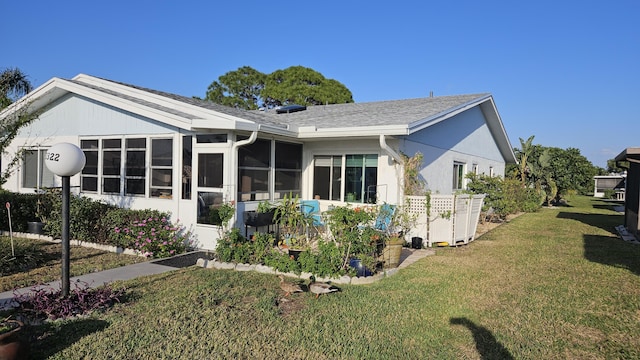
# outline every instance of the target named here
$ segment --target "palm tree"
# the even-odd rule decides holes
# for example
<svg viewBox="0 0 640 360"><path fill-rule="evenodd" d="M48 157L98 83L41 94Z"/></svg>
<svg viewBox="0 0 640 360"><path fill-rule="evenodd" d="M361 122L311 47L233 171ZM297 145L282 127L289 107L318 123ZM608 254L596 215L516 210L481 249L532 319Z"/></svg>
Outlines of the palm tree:
<svg viewBox="0 0 640 360"><path fill-rule="evenodd" d="M32 86L26 75L17 68L9 68L0 71L0 111L8 106L32 90ZM17 134L20 128L30 123L38 117L38 112L30 113L25 110L19 110L5 115L0 120L0 154L9 155L4 152ZM22 152L18 151L6 162L0 164L1 171L0 174L0 187L5 183L14 168L18 165Z"/></svg>
<svg viewBox="0 0 640 360"><path fill-rule="evenodd" d="M518 152L519 158L519 168L518 166L516 177L520 179L525 187L527 184L527 179L531 171L528 161L529 156L531 156L533 151L533 147L532 142L534 138L534 135L531 135L526 141L521 138L519 138L521 144L521 148Z"/></svg>
<svg viewBox="0 0 640 360"><path fill-rule="evenodd" d="M0 72L0 109L5 108L19 98L25 95L32 90L32 86L26 75L22 71L17 68L8 68Z"/></svg>

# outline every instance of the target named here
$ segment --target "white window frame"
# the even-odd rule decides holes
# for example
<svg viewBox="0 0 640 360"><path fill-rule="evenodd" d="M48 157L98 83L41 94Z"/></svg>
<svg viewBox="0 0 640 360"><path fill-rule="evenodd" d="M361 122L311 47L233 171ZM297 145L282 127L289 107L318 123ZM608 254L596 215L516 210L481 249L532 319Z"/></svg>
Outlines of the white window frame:
<svg viewBox="0 0 640 360"><path fill-rule="evenodd" d="M176 137L172 136L145 136L135 135L133 136L115 136L93 137L84 137L80 138L80 142L87 140L96 140L98 143L98 149L81 149L87 152L97 152L98 156L97 166L98 168L97 174L81 174L81 183L83 178L97 178L97 191L79 189L81 193L85 193L101 195L113 195L127 197L140 197L151 198L170 199L174 196L178 196L174 188L176 184L174 180L174 173L173 169L180 159L176 159L175 150ZM127 149L127 139L145 139L144 157L145 159L145 168L144 175L127 175L127 150L134 150L141 151L143 148ZM171 140L171 165L152 166L153 157L152 146L153 141L159 139ZM120 168L119 175L104 175L104 155L105 151L119 152L120 158ZM170 186L160 186L152 185L151 173L154 169L169 170L171 175ZM143 194L127 194L126 185L127 179L140 179L144 177L144 188L145 190ZM115 179L117 178L119 182L119 192L108 192L104 191L104 179ZM120 140L120 148L105 149L103 145L103 140ZM152 189L166 190L157 196L153 196Z"/></svg>
<svg viewBox="0 0 640 360"><path fill-rule="evenodd" d="M23 151L20 171L21 169L20 184L21 188L26 189L33 189L37 191L43 188L52 187L55 185L55 175L46 166L44 162L48 147L39 147L26 147L21 150ZM26 156L28 152L36 152L36 167L35 171L36 175L35 183L35 187L29 186L25 186L25 176L28 174L25 168L27 164L25 156ZM51 182L43 183L46 179L50 179Z"/></svg>
<svg viewBox="0 0 640 360"><path fill-rule="evenodd" d="M454 161L453 165L453 169L452 190L455 191L464 190L466 186L465 181L465 173L466 164L458 161Z"/></svg>

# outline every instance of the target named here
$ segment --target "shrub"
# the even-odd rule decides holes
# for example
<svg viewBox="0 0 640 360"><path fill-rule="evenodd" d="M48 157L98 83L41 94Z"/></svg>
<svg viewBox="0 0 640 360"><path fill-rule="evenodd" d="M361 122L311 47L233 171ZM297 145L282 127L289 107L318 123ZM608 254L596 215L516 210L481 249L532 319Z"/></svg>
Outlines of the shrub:
<svg viewBox="0 0 640 360"><path fill-rule="evenodd" d="M493 177L482 174L477 175L471 173L466 176L471 180L468 186L469 191L476 194L486 194L483 206L483 211L493 208L495 212L503 218L507 215L522 211L529 212L537 211L544 200L538 192L534 188L524 187L520 181L515 179L504 179L500 177Z"/></svg>
<svg viewBox="0 0 640 360"><path fill-rule="evenodd" d="M293 258L293 256L277 251L272 251L265 259L265 265L269 266L280 272L289 272L294 273L299 275L301 272L301 268L300 263Z"/></svg>
<svg viewBox="0 0 640 360"><path fill-rule="evenodd" d="M298 259L302 271L314 274L320 276L338 276L344 274L345 270L343 268L343 249L334 242L321 240L318 243L318 247L317 251L305 251L301 253Z"/></svg>
<svg viewBox="0 0 640 360"><path fill-rule="evenodd" d="M126 228L139 219L158 218L169 218L169 213L149 209L139 210L135 210L119 208L113 208L104 215L99 221L99 231L96 238L97 242L102 242L125 248L132 248L135 243L135 239L131 237L126 233L121 231L120 232L112 231L116 228L122 229Z"/></svg>
<svg viewBox="0 0 640 360"><path fill-rule="evenodd" d="M85 241L101 243L102 234L106 234L106 229L100 229L100 221L107 212L117 207L82 196L71 195L70 199L69 210L70 221L69 226L70 238ZM53 237L61 238L62 232L62 193L58 190L48 190L43 194L41 194L41 202L42 212L48 216L42 219L45 223L44 229L45 233Z"/></svg>
<svg viewBox="0 0 640 360"><path fill-rule="evenodd" d="M37 211L37 203L38 197L34 194L24 194L16 193L0 190L0 204L3 210L0 219L0 228L5 231L9 231L9 222L5 205L8 201L12 207L10 208L11 214L12 230L18 232L27 232L27 222L35 220Z"/></svg>
<svg viewBox="0 0 640 360"><path fill-rule="evenodd" d="M146 257L160 258L172 256L186 251L191 246L191 234L187 232L184 226L178 225L172 225L167 218L149 217L145 219L133 221L129 226L122 228L118 227L114 228L114 232L118 234L124 233L125 238L129 239L129 243L133 243L132 247Z"/></svg>
<svg viewBox="0 0 640 360"><path fill-rule="evenodd" d="M15 300L18 304L19 311L29 314L35 318L58 319L87 314L93 311L108 308L121 301L125 293L125 289L123 288L116 290L107 285L94 289L89 288L88 283L76 282L75 289L71 290L69 295L65 297L62 296L62 292L53 288L45 288L35 289L29 293L15 295Z"/></svg>

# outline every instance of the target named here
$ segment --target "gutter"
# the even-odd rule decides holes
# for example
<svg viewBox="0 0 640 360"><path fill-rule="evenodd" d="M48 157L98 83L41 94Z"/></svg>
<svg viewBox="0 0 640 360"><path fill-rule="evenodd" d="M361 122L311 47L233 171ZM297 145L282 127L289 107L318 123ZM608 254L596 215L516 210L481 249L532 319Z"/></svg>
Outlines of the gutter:
<svg viewBox="0 0 640 360"><path fill-rule="evenodd" d="M390 147L386 142L386 138L384 134L379 134L379 139L380 147L389 155L399 164L403 164L401 156Z"/></svg>
<svg viewBox="0 0 640 360"><path fill-rule="evenodd" d="M396 180L398 185L396 190L397 196L397 200L398 204L402 204L404 202L402 200L404 196L404 168L402 158L399 154L390 147L386 142L386 138L384 134L379 134L379 141L381 149L394 159L397 165L400 165L399 169L396 167Z"/></svg>
<svg viewBox="0 0 640 360"><path fill-rule="evenodd" d="M258 129L253 131L248 139L235 142L232 146L231 153L232 161L231 161L233 168L234 179L231 186L233 194L230 194L229 200L235 203L236 201L237 192L236 185L237 187L236 181L238 177L238 158L237 153L239 147L251 144L255 142L257 138L258 132L260 128L260 125L258 125Z"/></svg>

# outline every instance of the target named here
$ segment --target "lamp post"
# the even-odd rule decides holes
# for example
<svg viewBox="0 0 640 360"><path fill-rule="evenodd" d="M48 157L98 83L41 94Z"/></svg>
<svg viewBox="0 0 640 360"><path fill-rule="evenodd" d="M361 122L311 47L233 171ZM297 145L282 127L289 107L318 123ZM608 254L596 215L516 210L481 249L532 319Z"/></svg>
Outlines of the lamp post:
<svg viewBox="0 0 640 360"><path fill-rule="evenodd" d="M65 297L69 295L70 281L69 275L70 259L69 219L70 209L70 177L81 171L84 167L86 162L86 158L82 150L75 145L68 143L58 143L50 148L46 153L45 164L50 171L62 178L62 207L61 211L62 217L62 294Z"/></svg>

